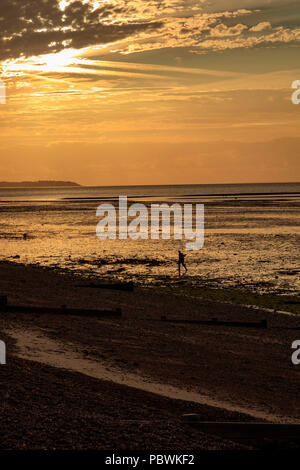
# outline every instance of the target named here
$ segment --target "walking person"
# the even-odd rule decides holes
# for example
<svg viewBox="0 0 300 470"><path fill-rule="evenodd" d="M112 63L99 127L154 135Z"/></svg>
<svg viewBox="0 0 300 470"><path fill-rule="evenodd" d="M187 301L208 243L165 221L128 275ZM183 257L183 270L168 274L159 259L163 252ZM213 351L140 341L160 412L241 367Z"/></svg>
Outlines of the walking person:
<svg viewBox="0 0 300 470"><path fill-rule="evenodd" d="M181 273L181 266L183 266L185 270L185 274L187 272L187 268L185 262L185 256L187 256L180 251L178 251L178 274L180 277Z"/></svg>

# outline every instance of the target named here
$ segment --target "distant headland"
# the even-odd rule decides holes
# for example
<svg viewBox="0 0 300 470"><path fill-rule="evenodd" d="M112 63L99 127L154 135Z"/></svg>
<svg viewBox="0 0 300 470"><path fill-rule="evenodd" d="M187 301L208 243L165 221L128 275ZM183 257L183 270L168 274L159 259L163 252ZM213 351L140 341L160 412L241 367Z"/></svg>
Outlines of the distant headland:
<svg viewBox="0 0 300 470"><path fill-rule="evenodd" d="M80 187L81 185L77 183L68 181L42 180L38 180L40 181L32 181L10 182L1 182L0 180L0 188L14 188L18 187L27 188L38 188L65 187Z"/></svg>

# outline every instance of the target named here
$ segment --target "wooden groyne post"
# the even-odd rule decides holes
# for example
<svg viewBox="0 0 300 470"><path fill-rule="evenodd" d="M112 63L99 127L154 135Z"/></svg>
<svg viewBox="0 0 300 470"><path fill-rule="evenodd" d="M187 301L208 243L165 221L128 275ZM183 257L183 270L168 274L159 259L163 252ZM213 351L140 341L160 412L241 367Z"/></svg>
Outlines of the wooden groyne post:
<svg viewBox="0 0 300 470"><path fill-rule="evenodd" d="M212 326L217 326L240 327L244 327L263 328L267 328L267 320L262 320L258 322L233 321L225 321L214 318L210 320L201 320L179 319L169 319L165 316L161 316L161 321L172 323L185 324L194 324Z"/></svg>

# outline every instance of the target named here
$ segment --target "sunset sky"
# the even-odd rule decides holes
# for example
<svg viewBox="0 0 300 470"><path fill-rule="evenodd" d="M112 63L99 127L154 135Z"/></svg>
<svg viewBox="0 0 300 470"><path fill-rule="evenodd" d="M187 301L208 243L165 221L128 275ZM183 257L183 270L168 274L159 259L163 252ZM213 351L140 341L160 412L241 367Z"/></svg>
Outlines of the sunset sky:
<svg viewBox="0 0 300 470"><path fill-rule="evenodd" d="M300 78L300 17L299 0L131 0L74 1L38 0L0 0L0 74L7 87L7 105L1 105L0 150L0 180L65 179L91 185L209 183L300 181L300 105L296 106L291 103L292 82Z"/></svg>

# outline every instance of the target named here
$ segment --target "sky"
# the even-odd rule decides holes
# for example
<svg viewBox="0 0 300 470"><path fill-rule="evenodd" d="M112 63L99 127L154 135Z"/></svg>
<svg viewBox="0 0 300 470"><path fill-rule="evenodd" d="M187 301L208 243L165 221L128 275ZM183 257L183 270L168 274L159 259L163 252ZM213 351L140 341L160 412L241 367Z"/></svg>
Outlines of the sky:
<svg viewBox="0 0 300 470"><path fill-rule="evenodd" d="M300 17L299 0L98 0L0 0L0 78L6 89L7 99L5 105L0 104L0 181L41 180L71 180L86 185L187 184L300 181L300 105L291 104L292 83L300 78Z"/></svg>

